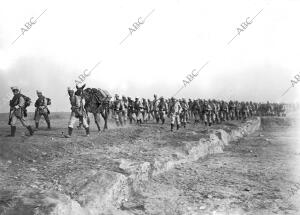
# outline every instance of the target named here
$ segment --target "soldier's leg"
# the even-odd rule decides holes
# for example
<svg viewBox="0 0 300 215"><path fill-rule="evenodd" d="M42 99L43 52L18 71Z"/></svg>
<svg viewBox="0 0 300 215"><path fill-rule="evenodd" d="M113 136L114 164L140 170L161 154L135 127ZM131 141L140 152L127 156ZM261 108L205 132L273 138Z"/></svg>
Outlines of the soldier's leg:
<svg viewBox="0 0 300 215"><path fill-rule="evenodd" d="M11 124L10 122L11 130L11 134L6 136L9 137L14 137L15 136L16 128L17 117L13 114L11 118Z"/></svg>
<svg viewBox="0 0 300 215"><path fill-rule="evenodd" d="M165 123L166 115L165 111L162 111L161 116L161 120L163 125Z"/></svg>
<svg viewBox="0 0 300 215"><path fill-rule="evenodd" d="M223 122L224 120L224 114L222 110L220 113L220 121Z"/></svg>
<svg viewBox="0 0 300 215"><path fill-rule="evenodd" d="M183 112L180 117L180 121L181 123L184 127L185 128L188 117L188 112Z"/></svg>
<svg viewBox="0 0 300 215"><path fill-rule="evenodd" d="M37 130L39 127L39 123L41 116L41 114L39 112L38 110L35 117L35 126Z"/></svg>
<svg viewBox="0 0 300 215"><path fill-rule="evenodd" d="M194 123L197 123L198 121L198 114L195 110L193 113L194 117Z"/></svg>
<svg viewBox="0 0 300 215"><path fill-rule="evenodd" d="M84 127L86 131L86 135L89 136L90 132L89 127L87 120L87 117L82 117L81 119L83 126Z"/></svg>
<svg viewBox="0 0 300 215"><path fill-rule="evenodd" d="M148 114L145 110L144 115L144 122L146 122L147 124L148 118Z"/></svg>
<svg viewBox="0 0 300 215"><path fill-rule="evenodd" d="M117 112L114 113L114 118L117 126L121 125L120 124L119 120L119 116Z"/></svg>
<svg viewBox="0 0 300 215"><path fill-rule="evenodd" d="M159 121L160 115L158 111L154 111L155 118L157 123L159 123Z"/></svg>
<svg viewBox="0 0 300 215"><path fill-rule="evenodd" d="M70 118L68 124L68 134L64 136L67 138L70 138L72 135L74 124L76 123L77 117L76 119L75 114L73 111L70 116Z"/></svg>
<svg viewBox="0 0 300 215"><path fill-rule="evenodd" d="M171 114L171 130L172 132L174 127L175 121L175 114Z"/></svg>
<svg viewBox="0 0 300 215"><path fill-rule="evenodd" d="M178 131L180 127L180 116L177 114L175 117L176 121L177 129Z"/></svg>
<svg viewBox="0 0 300 215"><path fill-rule="evenodd" d="M211 126L212 124L212 114L210 114L212 113L208 114L208 125Z"/></svg>
<svg viewBox="0 0 300 215"><path fill-rule="evenodd" d="M47 128L50 129L51 129L51 127L49 115L50 114L47 113L43 114L43 115L47 124Z"/></svg>
<svg viewBox="0 0 300 215"><path fill-rule="evenodd" d="M31 137L34 133L34 132L31 126L27 124L27 123L24 117L23 117L19 118L19 119L22 125L28 129L30 135Z"/></svg>
<svg viewBox="0 0 300 215"><path fill-rule="evenodd" d="M205 126L207 126L207 122L208 124L207 119L207 113L205 113L203 119L204 117L204 122Z"/></svg>
<svg viewBox="0 0 300 215"><path fill-rule="evenodd" d="M124 124L125 126L127 123L127 118L128 114L127 110L124 110L123 114Z"/></svg>
<svg viewBox="0 0 300 215"><path fill-rule="evenodd" d="M123 126L123 117L122 112L119 112L118 115L119 121L121 126Z"/></svg>

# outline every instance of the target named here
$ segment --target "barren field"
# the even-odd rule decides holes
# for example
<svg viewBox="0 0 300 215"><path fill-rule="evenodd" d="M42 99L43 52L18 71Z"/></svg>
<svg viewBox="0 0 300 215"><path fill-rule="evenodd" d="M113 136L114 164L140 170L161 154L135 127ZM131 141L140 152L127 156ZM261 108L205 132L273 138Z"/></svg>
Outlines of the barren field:
<svg viewBox="0 0 300 215"><path fill-rule="evenodd" d="M85 131L74 129L73 138L64 139L61 132L66 132L69 113L52 113L52 130L48 131L43 123L33 137L24 136L25 129L18 126L15 139L5 137L9 132L6 113L0 116L0 214L6 215L17 214L24 215L41 214L79 214L158 214L270 214L300 214L300 165L300 145L295 122L292 118L265 118L261 119L254 118L247 122L239 122L233 121L207 128L202 125L188 124L187 128L171 133L168 120L165 125L150 123L140 126L128 125L123 128L116 128L113 122L109 122L109 130L98 135L91 117L92 130L90 137L84 137Z"/></svg>

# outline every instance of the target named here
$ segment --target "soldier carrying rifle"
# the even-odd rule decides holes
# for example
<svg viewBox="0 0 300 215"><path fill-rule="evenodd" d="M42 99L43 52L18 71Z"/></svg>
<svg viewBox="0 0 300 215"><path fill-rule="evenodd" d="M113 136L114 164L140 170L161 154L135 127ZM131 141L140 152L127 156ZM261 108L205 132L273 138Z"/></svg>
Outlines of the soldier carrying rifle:
<svg viewBox="0 0 300 215"><path fill-rule="evenodd" d="M23 126L27 128L29 132L29 135L32 136L34 132L31 126L26 123L25 117L27 117L27 112L26 108L30 105L30 99L27 97L21 94L19 88L15 87L11 87L11 89L14 95L13 97L10 101L10 110L8 126L9 124L11 127L11 134L6 136L10 137L14 137L15 136L16 128L16 122L19 120Z"/></svg>
<svg viewBox="0 0 300 215"><path fill-rule="evenodd" d="M49 116L50 112L47 106L51 104L51 100L48 98L44 97L40 91L37 91L37 94L38 98L35 103L36 110L35 113L35 117L34 117L36 128L37 130L39 127L39 122L42 115L44 117L48 127L48 129L51 129L50 121Z"/></svg>

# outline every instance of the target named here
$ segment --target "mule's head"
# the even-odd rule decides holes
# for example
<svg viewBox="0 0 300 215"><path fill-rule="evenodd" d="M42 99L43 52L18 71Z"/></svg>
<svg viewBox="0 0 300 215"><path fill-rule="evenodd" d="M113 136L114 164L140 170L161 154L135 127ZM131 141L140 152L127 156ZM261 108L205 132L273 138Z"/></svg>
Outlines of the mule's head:
<svg viewBox="0 0 300 215"><path fill-rule="evenodd" d="M77 92L76 90L75 95L80 96L82 96L84 91L84 87L87 85L85 84L81 87L79 87L76 85Z"/></svg>

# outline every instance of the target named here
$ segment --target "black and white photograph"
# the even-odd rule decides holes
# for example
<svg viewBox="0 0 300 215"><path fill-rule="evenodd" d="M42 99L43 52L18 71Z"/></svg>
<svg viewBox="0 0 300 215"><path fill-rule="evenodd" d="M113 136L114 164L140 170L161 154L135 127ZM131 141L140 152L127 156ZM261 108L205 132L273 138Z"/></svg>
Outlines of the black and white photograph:
<svg viewBox="0 0 300 215"><path fill-rule="evenodd" d="M300 1L294 0L160 0L147 1L143 0L72 0L0 0L0 215L287 215L300 215L300 85Z"/></svg>

